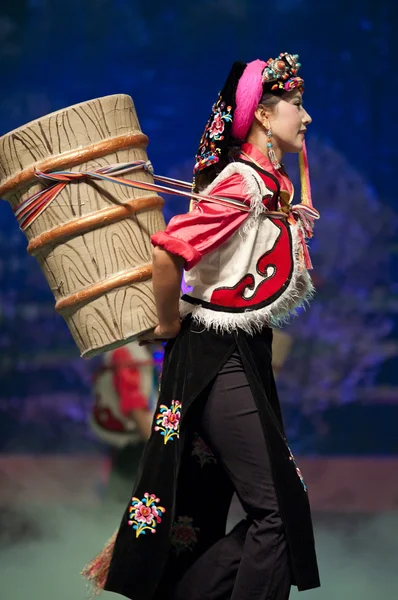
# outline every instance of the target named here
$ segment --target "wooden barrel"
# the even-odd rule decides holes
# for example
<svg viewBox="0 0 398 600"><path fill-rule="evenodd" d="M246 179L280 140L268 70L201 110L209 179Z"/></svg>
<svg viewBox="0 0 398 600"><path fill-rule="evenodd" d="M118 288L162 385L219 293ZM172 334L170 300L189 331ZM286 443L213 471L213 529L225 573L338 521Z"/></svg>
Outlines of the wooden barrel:
<svg viewBox="0 0 398 600"><path fill-rule="evenodd" d="M151 278L152 272L150 234L165 228L162 211L163 199L153 192L134 189L109 181L83 179L68 184L47 207L24 231L29 242L27 251L37 259L56 300L56 310L64 317L82 356L89 357L124 344L154 327L157 321ZM46 186L35 177L35 171L88 171L114 164L148 160L146 150L148 139L141 131L132 99L126 95L113 95L82 103L48 115L0 137L0 196L7 200L14 210L25 200ZM142 168L122 177L153 184L151 174Z"/></svg>

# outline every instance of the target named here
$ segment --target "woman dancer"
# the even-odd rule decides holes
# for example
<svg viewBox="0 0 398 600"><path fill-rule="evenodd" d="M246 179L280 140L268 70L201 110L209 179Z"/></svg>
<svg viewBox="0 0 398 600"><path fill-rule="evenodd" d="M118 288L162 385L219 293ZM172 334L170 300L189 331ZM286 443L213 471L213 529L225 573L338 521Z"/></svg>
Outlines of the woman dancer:
<svg viewBox="0 0 398 600"><path fill-rule="evenodd" d="M287 443L271 365L272 326L282 322L311 296L313 289L308 272L311 265L306 243L318 214L311 205L304 139L304 133L311 120L302 103L303 81L298 75L298 56L284 53L275 59L234 64L211 114L200 143L195 168L195 189L202 197L188 214L173 217L165 231L153 235L153 280L159 323L152 338L168 339L158 408L134 493L116 536L84 572L98 586L136 600L286 600L293 583L301 591L319 586L319 582L307 488ZM300 153L302 172L302 204L292 205L293 187L281 161L286 152ZM226 518L234 490L247 514L226 536ZM192 290L179 300L182 272Z"/></svg>

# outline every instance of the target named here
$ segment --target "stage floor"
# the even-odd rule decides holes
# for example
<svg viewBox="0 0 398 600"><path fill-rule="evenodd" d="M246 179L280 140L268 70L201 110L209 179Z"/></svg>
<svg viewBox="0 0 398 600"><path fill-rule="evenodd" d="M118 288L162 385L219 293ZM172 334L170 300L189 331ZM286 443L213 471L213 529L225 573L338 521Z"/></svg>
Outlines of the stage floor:
<svg viewBox="0 0 398 600"><path fill-rule="evenodd" d="M97 457L35 457L2 455L0 461L0 597L5 600L81 600L87 599L87 589L79 574L82 567L103 544L118 525L124 506L116 503L105 506L100 498L108 465ZM313 508L316 539L323 588L300 594L294 589L290 598L308 598L314 600L396 600L398 587L398 571L396 567L398 552L398 462L390 459L332 459L312 460L308 459L297 459L309 486ZM230 517L230 527L240 518L241 510L239 503L234 501ZM121 596L106 594L103 598L115 599Z"/></svg>

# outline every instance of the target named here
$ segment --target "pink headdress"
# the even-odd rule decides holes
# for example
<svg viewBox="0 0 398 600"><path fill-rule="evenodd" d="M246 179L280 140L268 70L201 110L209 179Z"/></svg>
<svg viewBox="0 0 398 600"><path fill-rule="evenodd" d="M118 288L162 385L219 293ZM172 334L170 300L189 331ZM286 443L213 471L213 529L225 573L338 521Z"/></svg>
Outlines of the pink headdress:
<svg viewBox="0 0 398 600"><path fill-rule="evenodd" d="M258 59L248 63L238 83L236 91L236 109L234 115L232 127L232 136L238 140L244 140L247 134L253 121L254 114L263 94L263 73L267 63Z"/></svg>

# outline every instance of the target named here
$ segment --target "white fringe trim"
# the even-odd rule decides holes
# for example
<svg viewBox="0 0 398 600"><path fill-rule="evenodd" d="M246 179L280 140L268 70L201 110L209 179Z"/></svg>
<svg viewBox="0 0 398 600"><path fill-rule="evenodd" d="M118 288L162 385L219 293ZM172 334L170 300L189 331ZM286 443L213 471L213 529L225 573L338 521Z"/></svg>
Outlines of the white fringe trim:
<svg viewBox="0 0 398 600"><path fill-rule="evenodd" d="M315 290L308 271L299 270L299 262L300 242L296 225L291 227L293 242L293 258L294 264L292 278L289 285L280 297L270 305L260 309L238 313L226 312L205 308L201 305L194 305L180 299L180 313L183 318L190 314L196 322L202 324L207 330L212 328L221 333L229 333L237 329L241 329L250 335L260 332L265 326L280 327L290 320L291 316L296 314L297 309L309 303L313 296Z"/></svg>

